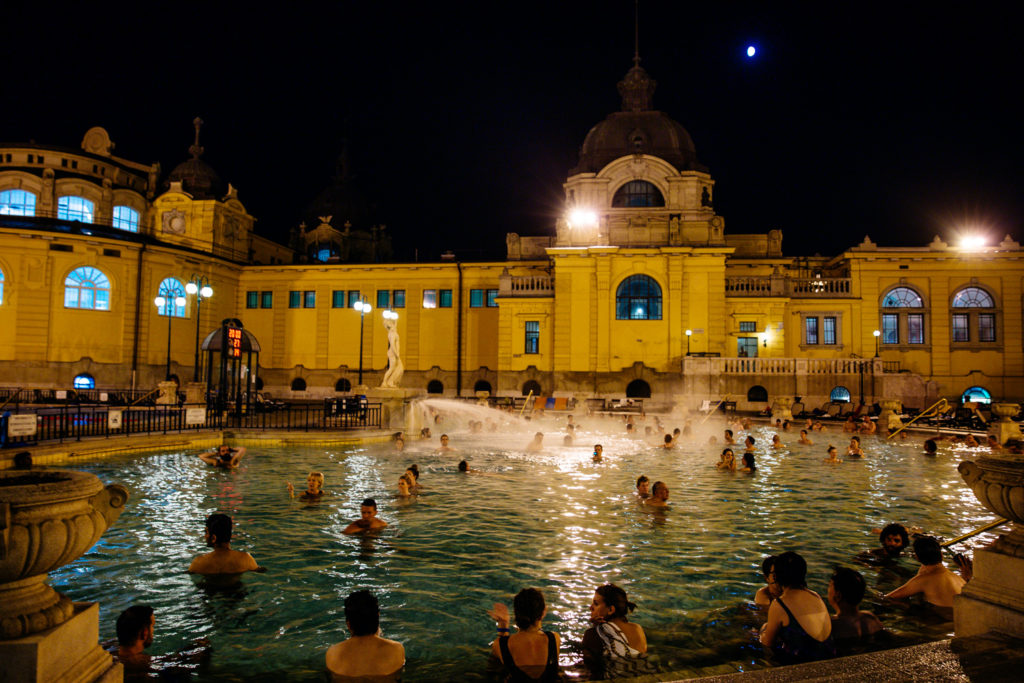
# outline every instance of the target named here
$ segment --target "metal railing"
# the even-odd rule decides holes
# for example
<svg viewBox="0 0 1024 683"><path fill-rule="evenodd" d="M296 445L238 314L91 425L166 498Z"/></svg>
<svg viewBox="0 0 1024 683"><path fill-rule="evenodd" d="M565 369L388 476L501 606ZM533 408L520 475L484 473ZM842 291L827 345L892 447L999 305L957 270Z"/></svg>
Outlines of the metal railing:
<svg viewBox="0 0 1024 683"><path fill-rule="evenodd" d="M11 423L6 413L0 425L0 448L11 448L46 442L80 441L84 438L106 438L123 436L177 433L210 429L244 429L298 431L338 431L358 429L379 429L381 425L381 403L369 403L355 410L333 414L326 411L323 403L287 405L267 412L255 411L241 415L201 405L138 407L119 407L71 405L11 410L9 416L34 415L36 420L35 434L23 436L9 434Z"/></svg>
<svg viewBox="0 0 1024 683"><path fill-rule="evenodd" d="M141 401L149 406L155 404L156 393L148 389L97 389L0 387L0 407L17 409L24 405L96 404L116 406L131 405Z"/></svg>

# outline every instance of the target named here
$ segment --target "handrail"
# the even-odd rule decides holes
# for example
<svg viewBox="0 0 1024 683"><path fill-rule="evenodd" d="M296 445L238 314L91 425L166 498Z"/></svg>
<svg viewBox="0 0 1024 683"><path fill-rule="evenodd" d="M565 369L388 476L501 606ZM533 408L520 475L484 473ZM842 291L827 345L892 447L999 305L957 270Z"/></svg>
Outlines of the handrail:
<svg viewBox="0 0 1024 683"><path fill-rule="evenodd" d="M726 395L724 398L720 399L718 403L713 407L709 409L703 420L698 424L704 424L711 415L715 413L722 404L730 398L730 395Z"/></svg>
<svg viewBox="0 0 1024 683"><path fill-rule="evenodd" d="M533 390L531 389L528 394L525 400L522 408L520 413L520 417L522 417L527 405L531 405L531 414L533 410L532 403L530 400L533 396Z"/></svg>
<svg viewBox="0 0 1024 683"><path fill-rule="evenodd" d="M21 387L13 394L0 406L0 411L4 408L21 393L24 389L24 387Z"/></svg>
<svg viewBox="0 0 1024 683"><path fill-rule="evenodd" d="M1009 522L1010 520L1001 517L1000 519L985 525L977 529L967 533L952 540L941 544L942 549L953 545L973 537L979 534Z"/></svg>
<svg viewBox="0 0 1024 683"><path fill-rule="evenodd" d="M146 399L150 396L160 391L160 389L156 388L141 397L134 402L130 404L129 403L129 407L135 406L140 402Z"/></svg>
<svg viewBox="0 0 1024 683"><path fill-rule="evenodd" d="M949 404L946 398L941 398L941 399L925 410L920 413L908 422L890 433L887 437L887 439L893 438L896 434L905 429L922 417L930 417L949 408Z"/></svg>

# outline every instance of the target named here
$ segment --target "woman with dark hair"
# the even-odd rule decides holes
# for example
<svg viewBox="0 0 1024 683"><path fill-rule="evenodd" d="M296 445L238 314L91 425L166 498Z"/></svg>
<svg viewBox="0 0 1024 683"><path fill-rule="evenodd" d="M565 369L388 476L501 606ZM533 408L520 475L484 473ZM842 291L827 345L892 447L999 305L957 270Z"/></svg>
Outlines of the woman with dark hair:
<svg viewBox="0 0 1024 683"><path fill-rule="evenodd" d="M743 468L739 471L747 473L752 473L756 471L755 458L754 453L748 451L743 454Z"/></svg>
<svg viewBox="0 0 1024 683"><path fill-rule="evenodd" d="M557 681L561 678L558 657L561 642L559 634L541 629L541 622L546 613L544 597L538 589L527 588L520 591L514 599L513 606L517 633L509 635L510 620L507 605L497 602L488 613L497 623L498 636L492 644L492 652L503 664L504 680L511 683L525 682L546 683Z"/></svg>
<svg viewBox="0 0 1024 683"><path fill-rule="evenodd" d="M597 588L590 609L590 619L594 626L588 629L583 636L584 660L593 677L611 679L637 676L650 673L646 660L647 643L643 629L638 625L628 621L628 613L636 609L636 605L628 600L626 592L621 588L611 583Z"/></svg>
<svg viewBox="0 0 1024 683"><path fill-rule="evenodd" d="M767 621L761 632L760 642L771 649L781 662L788 664L819 660L834 657L836 652L831 635L831 618L824 600L817 594L806 587L807 566L805 560L795 552L785 552L776 557L770 574L781 589L781 594L770 604Z"/></svg>
<svg viewBox="0 0 1024 683"><path fill-rule="evenodd" d="M775 555L768 555L762 562L761 569L766 585L758 590L755 595L754 600L755 604L761 607L768 607L781 594L781 589L776 582L773 571L775 559Z"/></svg>

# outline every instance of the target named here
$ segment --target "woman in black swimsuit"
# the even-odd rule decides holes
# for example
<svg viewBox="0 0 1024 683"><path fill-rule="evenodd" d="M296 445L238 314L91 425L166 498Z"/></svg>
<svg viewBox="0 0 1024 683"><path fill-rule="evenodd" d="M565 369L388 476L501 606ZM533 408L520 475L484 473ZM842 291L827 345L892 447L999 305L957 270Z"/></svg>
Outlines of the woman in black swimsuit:
<svg viewBox="0 0 1024 683"><path fill-rule="evenodd" d="M774 655L782 662L788 664L819 660L834 657L836 652L831 635L831 616L821 596L806 587L806 561L795 552L785 552L775 558L771 573L782 592L771 604L768 611L768 619L761 633L760 642L771 649Z"/></svg>
<svg viewBox="0 0 1024 683"><path fill-rule="evenodd" d="M546 613L545 601L540 591L531 587L518 592L514 600L515 621L518 631L509 635L509 611L505 604L496 602L488 614L497 622L498 636L492 644L492 653L502 662L505 681L511 683L547 683L557 681L561 679L558 661L558 653L561 643L559 634L541 630L541 622Z"/></svg>

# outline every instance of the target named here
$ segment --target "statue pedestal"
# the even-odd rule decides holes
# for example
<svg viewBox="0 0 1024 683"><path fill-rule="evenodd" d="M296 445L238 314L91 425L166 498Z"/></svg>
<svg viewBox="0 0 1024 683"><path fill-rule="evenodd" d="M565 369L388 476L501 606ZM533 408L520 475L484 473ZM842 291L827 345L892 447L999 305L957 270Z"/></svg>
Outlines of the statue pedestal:
<svg viewBox="0 0 1024 683"><path fill-rule="evenodd" d="M993 630L1018 636L1024 635L1024 585L1020 582L1024 572L1024 557L1010 555L993 547L976 550L973 557L974 577L954 599L954 623L956 636L978 635Z"/></svg>
<svg viewBox="0 0 1024 683"><path fill-rule="evenodd" d="M774 400L771 411L772 418L793 421L792 409L793 401L792 397L781 397Z"/></svg>
<svg viewBox="0 0 1024 683"><path fill-rule="evenodd" d="M177 382L165 380L158 383L159 392L155 402L158 405L169 405L176 406L178 403L177 390L178 392L178 386Z"/></svg>
<svg viewBox="0 0 1024 683"><path fill-rule="evenodd" d="M988 434L995 436L999 441L1000 444L1006 444L1009 440L1014 439L1018 440L1022 439L1020 424L1011 420L1019 412L1020 408L1019 404L1009 403L999 403L990 405L992 413L997 419L989 423Z"/></svg>
<svg viewBox="0 0 1024 683"><path fill-rule="evenodd" d="M48 683L54 681L65 683L121 683L123 679L123 666L115 662L111 654L99 647L98 603L75 603L73 617L55 627L17 639L0 641L0 667L3 671L0 677L5 683Z"/></svg>
<svg viewBox="0 0 1024 683"><path fill-rule="evenodd" d="M885 399L880 402L881 410L878 417L877 424L879 428L885 428L890 430L897 429L902 426L902 421L899 416L902 412L902 405L901 401L893 399Z"/></svg>
<svg viewBox="0 0 1024 683"><path fill-rule="evenodd" d="M206 405L206 385L201 382L187 382L184 387L186 397L185 404L193 404Z"/></svg>
<svg viewBox="0 0 1024 683"><path fill-rule="evenodd" d="M405 431L409 433L418 433L418 427L410 423L411 413L408 406L413 400L426 394L424 389L375 387L365 389L365 394L369 402L381 402L382 410L381 424L383 428L393 429L397 431Z"/></svg>

